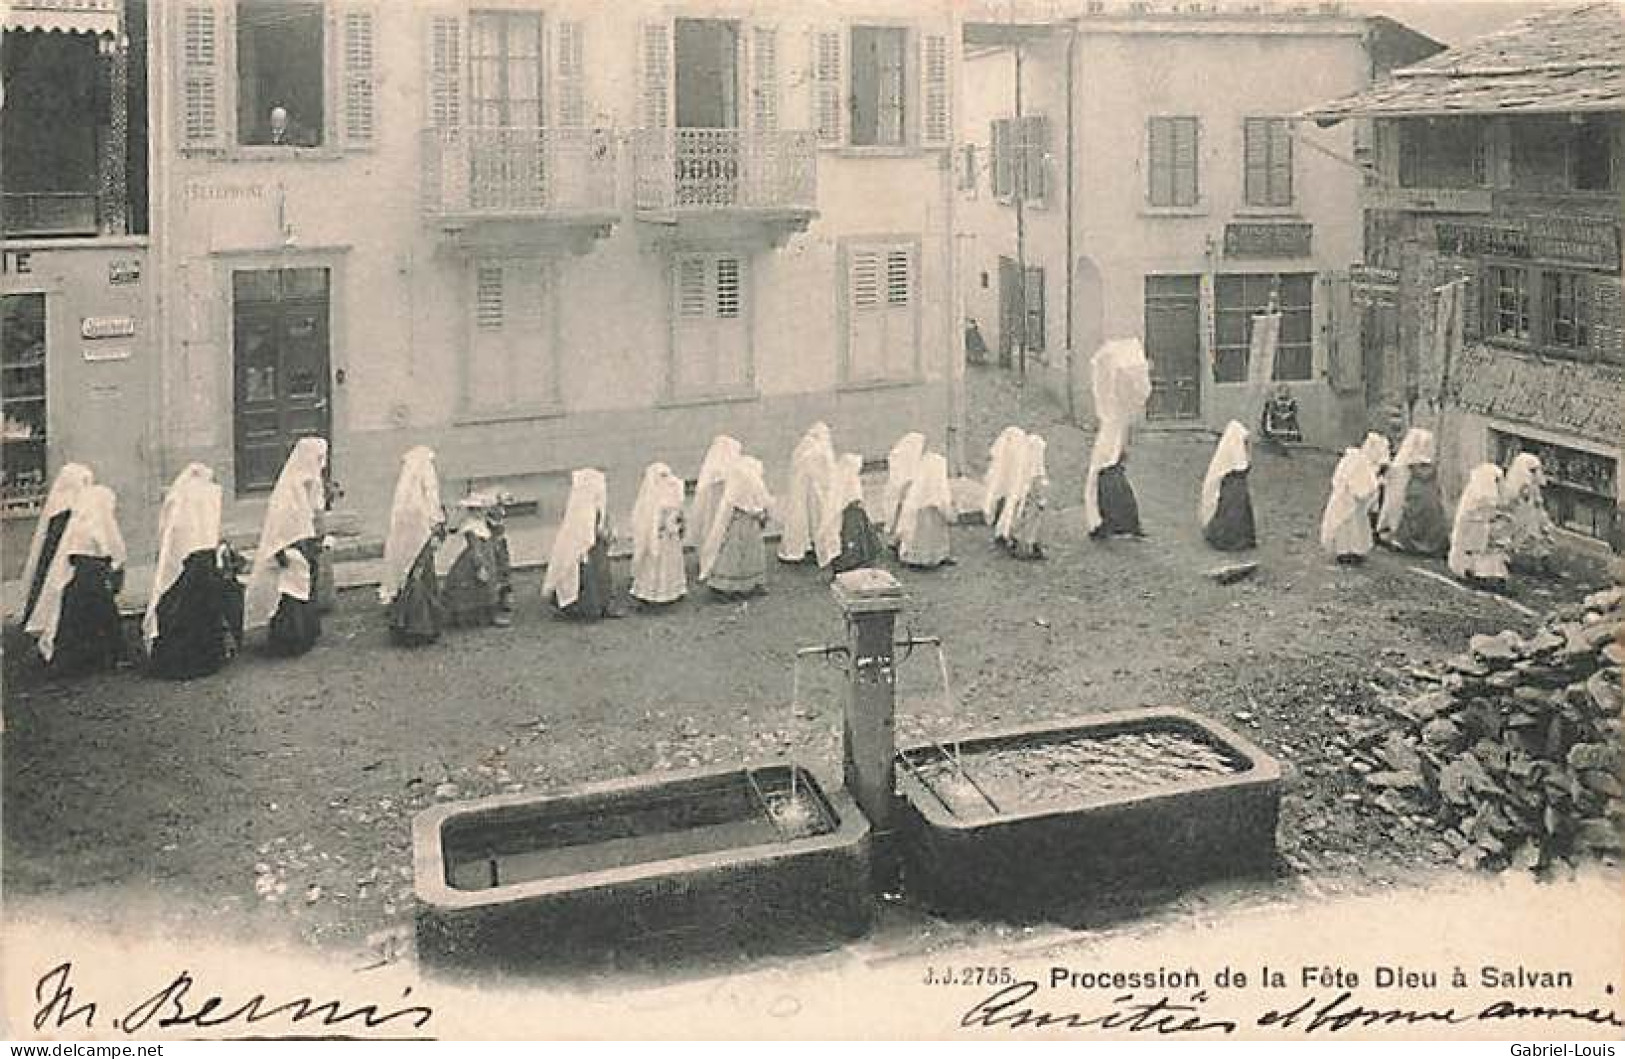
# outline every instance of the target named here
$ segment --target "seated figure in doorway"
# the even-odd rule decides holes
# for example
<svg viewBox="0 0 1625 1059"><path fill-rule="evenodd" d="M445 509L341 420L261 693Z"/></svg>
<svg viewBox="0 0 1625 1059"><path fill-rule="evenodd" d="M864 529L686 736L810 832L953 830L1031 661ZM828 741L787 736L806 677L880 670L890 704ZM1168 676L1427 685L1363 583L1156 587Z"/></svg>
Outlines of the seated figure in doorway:
<svg viewBox="0 0 1625 1059"><path fill-rule="evenodd" d="M1302 443L1303 435L1299 424L1297 403L1287 386L1282 385L1265 403L1260 424L1260 435L1268 443L1277 448L1289 443Z"/></svg>

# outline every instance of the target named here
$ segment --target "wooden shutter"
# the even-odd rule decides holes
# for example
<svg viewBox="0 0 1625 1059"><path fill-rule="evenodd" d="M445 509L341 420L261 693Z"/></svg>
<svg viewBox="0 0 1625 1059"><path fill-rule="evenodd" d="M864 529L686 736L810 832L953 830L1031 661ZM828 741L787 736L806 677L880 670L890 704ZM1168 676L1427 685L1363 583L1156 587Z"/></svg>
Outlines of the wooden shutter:
<svg viewBox="0 0 1625 1059"><path fill-rule="evenodd" d="M341 120L337 122L343 146L352 150L367 150L374 145L376 134L375 78L376 74L376 14L369 5L346 5L338 10Z"/></svg>
<svg viewBox="0 0 1625 1059"><path fill-rule="evenodd" d="M431 16L429 31L428 90L431 126L442 129L457 128L463 124L464 26L461 18L445 15Z"/></svg>
<svg viewBox="0 0 1625 1059"><path fill-rule="evenodd" d="M470 410L501 410L505 405L507 388L508 330L506 325L507 289L507 270L501 262L477 264L474 269L474 325L465 372L465 403Z"/></svg>
<svg viewBox="0 0 1625 1059"><path fill-rule="evenodd" d="M177 30L182 73L179 111L180 141L183 151L216 151L224 146L227 114L224 96L226 25L225 13L212 2L185 3L180 9Z"/></svg>
<svg viewBox="0 0 1625 1059"><path fill-rule="evenodd" d="M697 396L739 389L750 382L750 358L747 261L738 255L694 253L677 256L673 264L673 299L674 309L671 377L674 396Z"/></svg>
<svg viewBox="0 0 1625 1059"><path fill-rule="evenodd" d="M577 20L561 20L556 25L553 36L554 56L554 82L555 122L560 127L584 127L587 123L587 109L585 87L585 57L584 24Z"/></svg>
<svg viewBox="0 0 1625 1059"><path fill-rule="evenodd" d="M1275 119L1268 122L1269 146L1269 205L1288 206L1293 202L1293 147L1290 124L1285 119Z"/></svg>
<svg viewBox="0 0 1625 1059"><path fill-rule="evenodd" d="M1012 192L1012 165L1010 127L1011 123L1009 119L994 119L991 124L990 136L993 167L992 184L992 193L997 198L1007 198Z"/></svg>
<svg viewBox="0 0 1625 1059"><path fill-rule="evenodd" d="M852 382L910 378L915 370L916 350L915 324L918 296L916 256L911 246L895 245L860 245L849 248L847 260L847 309L848 319L847 376Z"/></svg>
<svg viewBox="0 0 1625 1059"><path fill-rule="evenodd" d="M1022 118L1020 134L1020 168L1021 192L1025 200L1042 204L1047 198L1047 159L1049 151L1049 129L1047 117L1040 115L1029 115Z"/></svg>
<svg viewBox="0 0 1625 1059"><path fill-rule="evenodd" d="M651 22L641 26L639 53L640 59L642 102L641 116L643 128L665 128L671 125L672 36L670 24L666 22Z"/></svg>
<svg viewBox="0 0 1625 1059"><path fill-rule="evenodd" d="M845 139L846 94L844 80L844 44L842 30L819 30L814 33L813 84L815 125L819 142L824 145L841 145Z"/></svg>
<svg viewBox="0 0 1625 1059"><path fill-rule="evenodd" d="M1149 202L1155 206L1173 205L1174 200L1173 190L1174 184L1172 160L1173 148L1172 118L1148 118L1147 147L1147 182Z"/></svg>
<svg viewBox="0 0 1625 1059"><path fill-rule="evenodd" d="M759 131L773 131L779 129L779 59L777 30L770 26L753 26L750 32L751 50L752 103L751 118L754 128Z"/></svg>
<svg viewBox="0 0 1625 1059"><path fill-rule="evenodd" d="M1197 118L1179 118L1174 121L1174 138L1172 162L1174 175L1173 186L1175 205L1194 205L1200 198L1198 163L1199 126Z"/></svg>
<svg viewBox="0 0 1625 1059"><path fill-rule="evenodd" d="M1249 118L1244 120L1244 201L1249 205L1267 205L1269 201L1269 143L1267 127L1268 123L1263 119Z"/></svg>
<svg viewBox="0 0 1625 1059"><path fill-rule="evenodd" d="M886 255L886 304L884 334L884 372L888 379L906 379L914 374L915 352L914 322L916 318L917 286L917 269L912 248L907 246L888 248Z"/></svg>
<svg viewBox="0 0 1625 1059"><path fill-rule="evenodd" d="M503 412L543 407L555 399L554 345L550 317L552 274L549 266L538 260L511 259L481 262L474 267L474 306L473 337L466 373L466 404L471 411Z"/></svg>
<svg viewBox="0 0 1625 1059"><path fill-rule="evenodd" d="M920 143L927 148L947 146L951 137L951 113L949 89L949 58L948 37L939 33L926 33L921 35L919 62L921 74Z"/></svg>

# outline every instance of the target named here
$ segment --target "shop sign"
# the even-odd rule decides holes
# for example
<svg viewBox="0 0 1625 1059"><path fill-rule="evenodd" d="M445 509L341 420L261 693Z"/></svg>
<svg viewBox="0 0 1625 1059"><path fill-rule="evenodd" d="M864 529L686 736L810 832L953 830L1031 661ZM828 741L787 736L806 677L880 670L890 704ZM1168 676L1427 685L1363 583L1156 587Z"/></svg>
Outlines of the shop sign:
<svg viewBox="0 0 1625 1059"><path fill-rule="evenodd" d="M135 334L136 327L134 318L129 316L115 317L86 317L82 319L81 330L81 337L88 340L131 337Z"/></svg>
<svg viewBox="0 0 1625 1059"><path fill-rule="evenodd" d="M1226 257L1264 258L1297 258L1311 256L1312 225L1305 223L1277 223L1237 222L1225 226L1224 253Z"/></svg>
<svg viewBox="0 0 1625 1059"><path fill-rule="evenodd" d="M121 259L108 262L108 281L110 285L120 286L125 285L131 285L139 282L141 274L141 264L139 260L133 259Z"/></svg>
<svg viewBox="0 0 1625 1059"><path fill-rule="evenodd" d="M1536 261L1616 272L1620 271L1620 225L1607 219L1550 216L1531 216L1489 225L1442 223L1435 226L1438 253L1459 257L1492 257Z"/></svg>
<svg viewBox="0 0 1625 1059"><path fill-rule="evenodd" d="M1369 307L1386 306L1396 306L1398 297L1399 273L1397 269L1357 263L1350 266L1349 274L1351 299L1356 305Z"/></svg>

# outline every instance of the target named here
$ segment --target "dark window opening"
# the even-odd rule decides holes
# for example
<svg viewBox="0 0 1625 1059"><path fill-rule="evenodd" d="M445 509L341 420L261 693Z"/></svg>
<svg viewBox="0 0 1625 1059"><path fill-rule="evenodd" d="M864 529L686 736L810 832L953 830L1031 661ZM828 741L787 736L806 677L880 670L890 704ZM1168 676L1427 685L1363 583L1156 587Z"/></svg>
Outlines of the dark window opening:
<svg viewBox="0 0 1625 1059"><path fill-rule="evenodd" d="M241 144L312 147L323 143L324 115L324 70L323 11L321 3L285 2L281 0L238 0L237 13L238 134Z"/></svg>
<svg viewBox="0 0 1625 1059"><path fill-rule="evenodd" d="M1272 293L1276 295L1278 309L1282 315L1273 371L1274 381L1308 381L1312 374L1313 324L1313 274L1249 274L1217 276L1215 287L1215 379L1219 382L1245 382L1248 376L1253 317L1268 310Z"/></svg>
<svg viewBox="0 0 1625 1059"><path fill-rule="evenodd" d="M43 499L49 484L47 476L47 438L46 369L47 335L46 295L41 293L8 294L3 297L3 316L0 320L0 374L4 374L0 403L3 412L3 450L3 483L0 487L0 501L8 513L15 509L28 510Z"/></svg>
<svg viewBox="0 0 1625 1059"><path fill-rule="evenodd" d="M1604 118L1588 118L1575 126L1571 143L1572 161L1571 170L1572 184L1575 190L1588 191L1607 191L1615 187L1615 143L1618 130L1617 123Z"/></svg>
<svg viewBox="0 0 1625 1059"><path fill-rule="evenodd" d="M9 236L88 236L98 234L97 202L99 129L106 121L106 95L101 89L95 38L87 34L5 31L3 52L4 118L0 122L0 189L3 193L3 232Z"/></svg>
<svg viewBox="0 0 1625 1059"><path fill-rule="evenodd" d="M907 85L906 52L907 31L902 28L859 26L851 30L851 83L850 88L851 144L857 146L899 146L905 143Z"/></svg>
<svg viewBox="0 0 1625 1059"><path fill-rule="evenodd" d="M1483 187L1489 182L1487 127L1481 120L1469 118L1441 118L1437 119L1414 119L1400 123L1399 179L1402 187L1453 188Z"/></svg>
<svg viewBox="0 0 1625 1059"><path fill-rule="evenodd" d="M1510 120L1512 183L1515 188L1522 190L1557 192L1569 190L1568 159L1569 142L1572 133L1566 117L1527 117Z"/></svg>

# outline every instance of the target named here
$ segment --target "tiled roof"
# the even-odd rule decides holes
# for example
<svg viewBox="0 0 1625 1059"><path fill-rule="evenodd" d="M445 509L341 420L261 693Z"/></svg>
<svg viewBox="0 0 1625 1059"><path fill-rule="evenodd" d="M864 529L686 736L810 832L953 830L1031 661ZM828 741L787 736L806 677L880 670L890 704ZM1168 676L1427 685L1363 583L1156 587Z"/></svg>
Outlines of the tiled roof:
<svg viewBox="0 0 1625 1059"><path fill-rule="evenodd" d="M1536 15L1402 69L1365 91L1306 110L1303 116L1326 122L1353 117L1431 116L1484 113L1563 113L1625 110L1625 8L1613 0Z"/></svg>
<svg viewBox="0 0 1625 1059"><path fill-rule="evenodd" d="M1625 369L1608 365L1544 359L1512 354L1480 344L1466 348L1458 368L1459 390L1457 400L1462 407L1487 416L1569 432L1607 445L1617 445L1625 433Z"/></svg>

